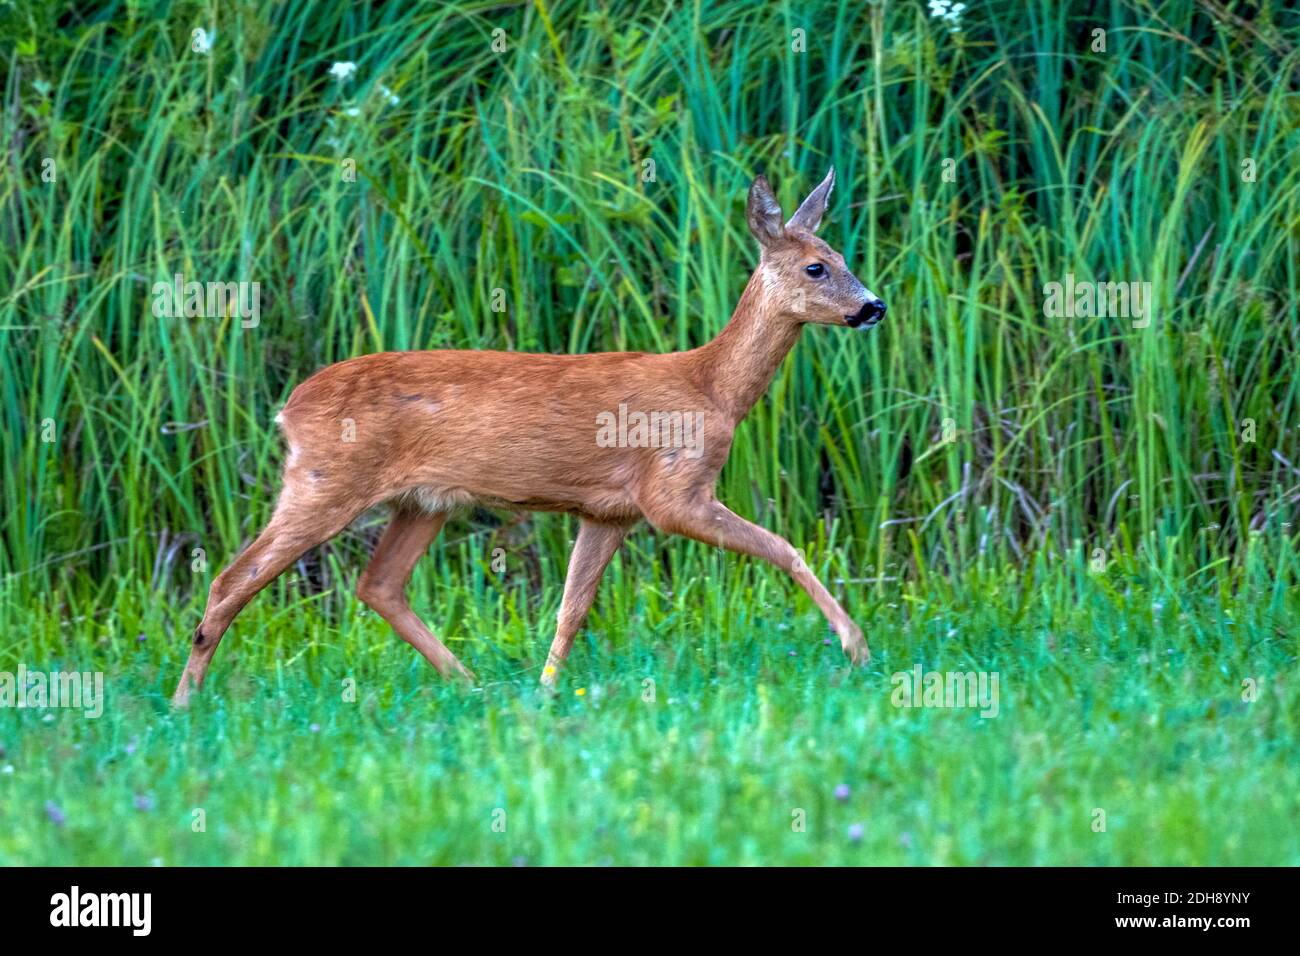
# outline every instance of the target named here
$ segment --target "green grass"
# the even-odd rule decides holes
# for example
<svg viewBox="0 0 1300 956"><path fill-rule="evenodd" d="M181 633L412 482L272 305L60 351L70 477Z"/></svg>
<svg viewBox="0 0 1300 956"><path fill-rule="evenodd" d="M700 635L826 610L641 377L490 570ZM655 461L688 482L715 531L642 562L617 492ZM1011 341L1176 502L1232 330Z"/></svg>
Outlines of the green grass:
<svg viewBox="0 0 1300 956"><path fill-rule="evenodd" d="M143 588L118 594L112 635L78 665L106 670L108 704L98 720L68 712L0 711L0 802L7 824L0 836L0 863L193 864L1170 864L1300 864L1293 823L1300 812L1299 696L1293 674L1297 603L1274 593L1266 580L1227 605L1195 588L1179 599L1117 573L1096 578L1056 571L1033 593L1013 579L981 580L952 602L915 598L875 611L869 633L877 651L871 667L849 670L814 614L790 615L761 575L727 575L736 596L723 605L687 600L680 612L652 614L650 601L579 643L561 695L543 696L531 671L471 636L462 651L485 681L473 690L447 685L379 620L355 607L331 621L312 607L286 613L265 600L253 606L228 640L207 693L188 713L172 714L165 704L184 650L163 636L163 613ZM999 715L986 721L971 710L895 708L890 674L919 664L926 670L994 670L1000 675ZM1243 702L1244 679L1257 681L1258 699ZM355 680L355 700L344 700L344 680ZM203 810L204 832L193 832L194 810Z"/></svg>
<svg viewBox="0 0 1300 956"><path fill-rule="evenodd" d="M1300 95L1300 14L1237 2L970 3L955 34L915 3L779 2L532 4L140 3L17 3L0 10L0 156L0 668L103 670L111 697L102 719L0 709L0 862L770 862L1296 863L1296 643L1300 484ZM870 337L809 329L737 436L717 491L725 503L792 540L869 634L875 663L846 673L812 606L774 570L642 533L610 570L557 702L532 690L549 642L573 521L473 514L452 524L417 573L417 607L485 681L472 693L445 687L351 595L377 515L310 555L239 617L214 662L211 690L189 715L165 709L211 578L268 519L283 455L272 419L293 385L327 362L382 349L452 347L564 352L692 348L718 332L756 258L742 215L747 183L764 171L789 211L833 162L839 176L823 234L891 310ZM998 670L1006 698L999 718L891 707L889 675L919 663L932 670ZM178 272L198 281L260 281L261 322L154 318L150 288ZM1146 329L1122 319L1046 317L1043 285L1077 278L1152 282L1156 309ZM210 53L191 50L193 28L216 30ZM206 834L189 832L194 806L209 810ZM346 85L328 74L343 59L358 64ZM338 699L345 675L358 679L357 703ZM808 810L807 833L790 832L792 808ZM1262 681L1257 702L1241 702L1244 679ZM492 808L507 809L507 833L490 830ZM1093 807L1108 811L1108 832L1091 832Z"/></svg>

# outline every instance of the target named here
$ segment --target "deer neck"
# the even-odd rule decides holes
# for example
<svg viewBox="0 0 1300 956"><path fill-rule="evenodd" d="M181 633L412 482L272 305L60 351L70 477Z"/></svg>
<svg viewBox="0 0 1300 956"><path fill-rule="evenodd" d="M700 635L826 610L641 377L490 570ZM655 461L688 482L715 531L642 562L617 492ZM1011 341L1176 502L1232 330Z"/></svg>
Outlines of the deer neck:
<svg viewBox="0 0 1300 956"><path fill-rule="evenodd" d="M737 422L744 418L768 388L778 368L797 340L802 325L784 316L766 292L761 265L750 278L730 320L713 340L696 350L701 374L716 402L733 415Z"/></svg>

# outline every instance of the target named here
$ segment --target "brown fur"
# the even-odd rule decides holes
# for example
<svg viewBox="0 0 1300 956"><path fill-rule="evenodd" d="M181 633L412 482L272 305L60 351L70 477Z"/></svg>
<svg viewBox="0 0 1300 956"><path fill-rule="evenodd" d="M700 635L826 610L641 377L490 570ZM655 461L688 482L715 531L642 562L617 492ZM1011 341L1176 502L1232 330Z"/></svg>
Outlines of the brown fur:
<svg viewBox="0 0 1300 956"><path fill-rule="evenodd" d="M821 219L833 180L833 171L784 226L776 202L762 177L751 188L747 218L763 252L729 323L714 340L697 349L671 354L614 353L561 356L482 351L428 351L366 355L326 367L295 388L279 417L288 448L280 498L266 530L216 579L174 700L182 705L201 683L220 639L239 610L306 550L334 536L364 511L385 501L394 504L394 517L359 582L358 594L444 675L469 672L411 611L403 593L413 568L438 533L452 507L473 502L522 510L568 512L582 518L543 682L551 684L588 612L600 577L631 526L642 517L659 529L768 560L792 575L826 615L851 660L868 656L861 632L784 539L732 513L713 497L715 481L728 456L734 430L766 388L806 322L843 325L869 307L884 310L847 269L841 256L812 234ZM598 412L616 413L621 403L631 411L703 413L703 441L697 457L680 447L601 447L596 441ZM827 275L814 280L803 271L810 262L823 262Z"/></svg>

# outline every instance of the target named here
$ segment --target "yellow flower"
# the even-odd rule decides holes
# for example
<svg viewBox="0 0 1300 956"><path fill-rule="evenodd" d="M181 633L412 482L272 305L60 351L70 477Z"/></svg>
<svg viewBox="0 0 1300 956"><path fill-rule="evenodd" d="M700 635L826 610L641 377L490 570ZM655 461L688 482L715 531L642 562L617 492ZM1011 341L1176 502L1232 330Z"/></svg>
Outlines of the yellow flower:
<svg viewBox="0 0 1300 956"><path fill-rule="evenodd" d="M586 692L586 688L578 688L575 692L575 696L585 696Z"/></svg>

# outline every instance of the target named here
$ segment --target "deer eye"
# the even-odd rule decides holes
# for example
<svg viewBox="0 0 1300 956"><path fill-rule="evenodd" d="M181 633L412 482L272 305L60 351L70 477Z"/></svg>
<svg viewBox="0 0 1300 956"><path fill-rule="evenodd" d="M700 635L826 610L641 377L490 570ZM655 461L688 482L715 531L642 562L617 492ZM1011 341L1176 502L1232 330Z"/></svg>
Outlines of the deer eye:
<svg viewBox="0 0 1300 956"><path fill-rule="evenodd" d="M826 270L823 264L819 263L814 263L805 267L805 272L810 276L814 278L819 278L825 275Z"/></svg>

